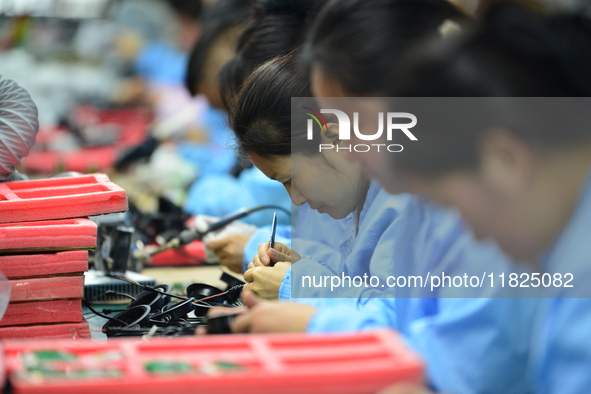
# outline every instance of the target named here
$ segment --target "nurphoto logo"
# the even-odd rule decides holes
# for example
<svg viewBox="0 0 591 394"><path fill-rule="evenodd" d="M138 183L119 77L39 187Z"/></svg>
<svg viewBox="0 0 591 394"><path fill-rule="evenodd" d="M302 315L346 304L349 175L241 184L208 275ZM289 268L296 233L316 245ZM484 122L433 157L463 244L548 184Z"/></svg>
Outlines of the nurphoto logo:
<svg viewBox="0 0 591 394"><path fill-rule="evenodd" d="M395 131L401 131L412 141L418 140L414 134L409 130L417 125L417 119L415 115L405 112L389 112L385 114L382 112L377 113L378 119L378 130L372 134L365 134L360 131L359 126L359 112L353 112L353 133L358 140L367 141L375 141L381 139L385 128L387 141L392 141L393 137ZM310 112L305 112L310 118L307 122L307 140L313 140L314 126L314 120L321 129L328 129L328 124L322 114L333 114L337 118L339 129L339 141L351 141L351 122L349 117L345 112L335 109L320 109L320 112L308 107L303 108ZM349 145L319 144L319 151L334 149L337 151L343 150L359 152L368 152L374 150L380 151L382 148L390 152L402 152L403 146L399 144L373 143L371 144L357 144ZM406 123L399 123L403 119L407 119Z"/></svg>

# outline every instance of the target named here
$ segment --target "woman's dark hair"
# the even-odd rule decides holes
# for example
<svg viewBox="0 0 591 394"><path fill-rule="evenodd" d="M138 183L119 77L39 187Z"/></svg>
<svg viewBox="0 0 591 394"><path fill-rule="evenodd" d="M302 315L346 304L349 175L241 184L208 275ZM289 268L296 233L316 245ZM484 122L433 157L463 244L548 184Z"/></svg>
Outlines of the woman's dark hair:
<svg viewBox="0 0 591 394"><path fill-rule="evenodd" d="M217 0L205 8L203 15L203 32L199 40L194 47L189 56L185 85L187 89L193 96L197 94L197 86L203 77L207 56L213 44L224 34L231 29L245 24L248 20L250 13L250 4L249 0Z"/></svg>
<svg viewBox="0 0 591 394"><path fill-rule="evenodd" d="M311 155L318 152L319 141L320 137L316 134L313 140L307 140L305 130L292 133L292 98L303 97L311 97L309 83L296 72L296 66L294 57L285 56L276 58L264 64L253 72L247 80L235 100L229 113L230 125L236 136L239 150L244 153L254 153L265 158L289 155L295 152Z"/></svg>
<svg viewBox="0 0 591 394"><path fill-rule="evenodd" d="M570 14L545 15L528 9L514 1L501 1L493 4L484 14L478 28L469 33L445 43L432 43L409 54L398 85L387 94L392 97L408 97L397 102L411 102L420 98L439 97L484 97L470 100L473 104L468 113L459 117L457 127L448 125L454 122L449 116L444 123L441 108L439 120L432 122L424 117L420 141L395 159L397 167L425 174L440 173L455 169L475 168L478 163L478 142L483 132L493 127L502 127L530 145L543 149L576 144L589 140L588 126L591 122L591 116L588 109L591 103L591 21L581 16Z"/></svg>
<svg viewBox="0 0 591 394"><path fill-rule="evenodd" d="M220 90L220 95L225 106L229 108L231 102L238 92L246 79L258 66L278 56L294 54L304 42L306 33L315 15L326 0L258 0L253 9L253 17L239 38L236 55L224 66L218 75Z"/></svg>
<svg viewBox="0 0 591 394"><path fill-rule="evenodd" d="M195 20L199 20L201 17L203 6L202 0L168 0L168 3L175 12L188 18Z"/></svg>
<svg viewBox="0 0 591 394"><path fill-rule="evenodd" d="M458 39L443 43L432 43L426 48L409 54L405 74L412 74L412 81L401 78L394 90L398 94L418 96L479 97L554 97L591 96L591 20L579 16L566 14L545 15L534 12L513 1L497 1L484 13L478 28Z"/></svg>
<svg viewBox="0 0 591 394"><path fill-rule="evenodd" d="M341 83L348 93L361 96L370 95L376 96L383 95L385 90L394 84L400 59L403 53L420 40L432 35L438 34L438 29L446 19L462 24L468 23L469 18L446 0L331 0L321 11L315 20L302 54L303 67L309 72L315 64L327 75Z"/></svg>

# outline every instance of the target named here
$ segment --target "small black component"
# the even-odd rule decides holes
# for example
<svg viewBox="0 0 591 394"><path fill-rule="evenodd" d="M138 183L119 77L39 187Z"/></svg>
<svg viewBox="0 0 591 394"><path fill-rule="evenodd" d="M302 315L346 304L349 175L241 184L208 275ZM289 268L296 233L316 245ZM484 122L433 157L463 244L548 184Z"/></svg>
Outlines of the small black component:
<svg viewBox="0 0 591 394"><path fill-rule="evenodd" d="M228 315L224 315L208 318L207 323L208 334L231 334L231 325L233 321L239 314L230 314Z"/></svg>

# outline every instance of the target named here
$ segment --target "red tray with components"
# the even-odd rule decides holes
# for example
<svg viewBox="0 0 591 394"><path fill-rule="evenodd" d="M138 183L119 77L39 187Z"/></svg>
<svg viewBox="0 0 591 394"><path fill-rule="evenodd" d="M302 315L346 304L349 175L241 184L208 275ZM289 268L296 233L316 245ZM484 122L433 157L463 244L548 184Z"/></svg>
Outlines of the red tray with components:
<svg viewBox="0 0 591 394"><path fill-rule="evenodd" d="M250 335L225 335L202 337L159 338L141 342L136 339L111 340L107 342L73 341L6 342L5 349L7 371L13 392L22 394L33 393L55 394L80 393L91 394L108 393L141 394L166 392L239 393L243 394L278 393L290 394L303 393L372 393L397 382L422 383L422 367L419 358L407 348L396 333L385 330L355 334L328 334L318 335L296 334Z"/></svg>
<svg viewBox="0 0 591 394"><path fill-rule="evenodd" d="M29 302L9 303L6 311L0 322L0 327L45 323L77 323L83 321L81 300L65 299L67 300L60 300L38 301Z"/></svg>
<svg viewBox="0 0 591 394"><path fill-rule="evenodd" d="M0 223L10 223L28 221L36 221L50 219L75 218L109 213L126 211L128 207L126 194L124 190L110 181L106 174L94 174L79 177L53 178L25 181L0 183Z"/></svg>
<svg viewBox="0 0 591 394"><path fill-rule="evenodd" d="M63 219L59 220L49 220L33 222L11 223L0 224L0 254L3 254L22 251L35 251L79 249L91 249L96 248L97 225L89 219Z"/></svg>
<svg viewBox="0 0 591 394"><path fill-rule="evenodd" d="M88 252L85 250L77 250L52 253L42 253L9 255L0 255L0 271L8 278L22 278L75 273L82 273L88 270Z"/></svg>
<svg viewBox="0 0 591 394"><path fill-rule="evenodd" d="M89 324L85 321L78 323L67 323L49 324L22 326L0 327L0 340L27 339L35 340L44 339L90 339Z"/></svg>
<svg viewBox="0 0 591 394"><path fill-rule="evenodd" d="M84 295L84 274L73 276L59 276L21 279L16 279L10 280L11 288L10 302L34 301L58 299L81 299Z"/></svg>

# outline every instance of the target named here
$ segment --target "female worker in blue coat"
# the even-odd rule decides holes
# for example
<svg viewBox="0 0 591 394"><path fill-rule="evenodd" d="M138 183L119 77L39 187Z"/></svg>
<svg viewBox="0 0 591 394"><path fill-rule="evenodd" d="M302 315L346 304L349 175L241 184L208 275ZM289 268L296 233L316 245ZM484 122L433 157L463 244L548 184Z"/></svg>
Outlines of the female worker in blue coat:
<svg viewBox="0 0 591 394"><path fill-rule="evenodd" d="M421 287L393 288L322 287L306 288L299 285L301 275L371 275L386 283L387 276L453 273L511 272L513 267L493 244L477 244L455 213L426 204L417 197L406 194L390 195L372 180L362 189L365 178L355 164L348 164L345 152L332 152L326 156L315 148L321 138L334 138L331 128L325 128L311 141L290 132L290 98L308 96L307 84L296 77L292 58L278 58L256 70L246 83L229 117L240 147L267 176L285 184L295 205L309 204L336 219L345 218L344 236L340 246L340 253L324 256L300 256L294 250L277 243L272 250L265 244L258 255L276 263L273 267L258 266L250 270L251 289L267 295L285 288L285 274L291 266L292 290L284 295L312 305L278 305L278 311L296 310L292 315L271 317L278 324L297 321L304 324L288 324L287 330L308 329L312 332L362 329L368 327L393 327L399 329L429 361L430 377L436 387L450 391L469 392L466 387L475 387L482 391L501 386L507 392L521 392L527 353L526 343L535 303L528 300L508 298L492 303L490 298L477 298L493 295L490 288L464 289L450 296L471 298L432 298L447 295L446 290L430 292ZM476 369L461 356L482 360L483 368ZM238 330L256 330L253 326L237 324ZM508 311L518 314L524 318L516 320ZM254 315L250 321L257 327Z"/></svg>
<svg viewBox="0 0 591 394"><path fill-rule="evenodd" d="M426 358L430 381L436 388L453 392L523 392L529 333L536 300L480 298L467 300L453 298L408 300L404 296L415 296L407 290L394 299L370 299L377 294L374 288L354 300L329 300L313 301L314 307L278 304L276 308L256 308L236 323L235 330L258 331L307 330L311 332L346 331L388 326L398 328L415 348ZM318 63L319 57L323 59L326 73L322 75L320 67L312 71L312 81L316 95L380 96L394 81L402 47L409 46L401 37L412 37L412 26L399 32L392 26L404 26L403 21L396 19L398 5L408 10L411 2L347 0L333 3L324 9L316 22L311 37L311 44L318 54L306 53ZM378 272L389 266L391 273L426 273L430 269L449 272L483 271L483 267L505 272L512 270L493 245L477 245L454 215L430 208L415 199L410 199L414 208L406 210L415 219L405 221L417 225L402 233L393 226L390 233L386 230L382 239L376 240L376 234L368 231L369 240L363 238L363 222L359 228L358 244L345 267L351 271L358 270L373 259ZM380 211L383 207L377 204L367 228L379 228L390 219ZM380 28L385 38L369 52L364 46ZM317 88L320 81L330 82L331 92L323 94ZM251 273L256 282L256 271L262 279L268 270L257 267ZM423 242L413 244L413 234L428 234ZM289 291L284 278L281 288L283 297L295 291ZM422 4L417 6L437 7L439 2L434 1L429 5ZM265 260L265 246L259 259ZM425 13L419 13L421 21L425 21ZM262 314L271 314L268 319L260 318ZM479 293L461 295L477 297ZM265 320L275 324L266 327ZM363 246L380 244L377 248ZM405 18L411 24L414 19ZM298 271L306 274L307 269Z"/></svg>

